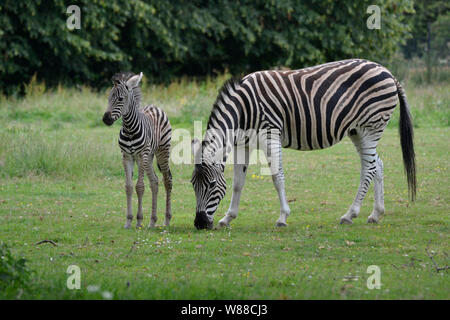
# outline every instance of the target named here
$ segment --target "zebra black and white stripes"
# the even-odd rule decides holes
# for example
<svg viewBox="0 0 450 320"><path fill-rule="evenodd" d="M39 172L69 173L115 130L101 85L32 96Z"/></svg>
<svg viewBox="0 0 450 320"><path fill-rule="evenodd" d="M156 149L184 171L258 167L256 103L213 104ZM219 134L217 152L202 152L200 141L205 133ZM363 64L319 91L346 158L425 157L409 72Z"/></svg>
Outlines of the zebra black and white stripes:
<svg viewBox="0 0 450 320"><path fill-rule="evenodd" d="M387 69L376 63L360 59L352 59L329 63L304 69L289 71L261 71L250 74L238 80L231 80L223 86L213 107L207 127L207 132L200 148L199 143L194 140L195 157L200 160L194 171L192 180L197 198L196 227L203 228L212 226L213 215L225 191L225 186L217 183L209 184L204 181L205 177L213 181L223 180L223 162L232 148L226 147L229 136L228 132L234 132L231 147L243 146L249 153L253 147L248 142L248 136L237 133L241 131L271 132L271 135L261 135L259 145L265 152L269 162L277 164L271 167L273 181L279 195L281 210L277 225L284 226L290 211L285 194L281 151L281 147L302 150L314 150L330 147L349 135L361 157L361 174L360 185L354 201L347 213L341 219L341 223L351 223L353 218L357 216L363 199L372 180L375 180L375 200L374 209L368 221L376 222L384 211L383 188L383 165L376 151L376 146L400 97L400 131L404 162L410 191L413 199L415 195L415 169L412 126L405 95L401 86ZM219 222L219 226L229 225L230 221L237 216L240 195L244 184L247 164L247 160L234 166L233 194L229 210L225 217Z"/></svg>
<svg viewBox="0 0 450 320"><path fill-rule="evenodd" d="M114 75L112 79L114 85L108 97L109 106L103 117L104 124L111 125L122 116L123 122L118 141L121 150L126 179L125 187L127 198L127 221L124 228L129 228L133 219L132 208L132 197L133 189L132 180L134 165L137 161L138 169L138 177L136 187L136 192L138 196L137 227L142 227L143 211L142 200L145 188L143 179L146 172L149 179L152 193L152 212L149 226L154 227L157 220L157 205L158 179L153 168L153 160L156 156L157 165L163 175L166 197L165 225L168 226L172 216L171 203L172 178L169 163L172 128L168 118L164 111L152 105L141 108L141 92L138 86L143 74L137 75L128 72Z"/></svg>

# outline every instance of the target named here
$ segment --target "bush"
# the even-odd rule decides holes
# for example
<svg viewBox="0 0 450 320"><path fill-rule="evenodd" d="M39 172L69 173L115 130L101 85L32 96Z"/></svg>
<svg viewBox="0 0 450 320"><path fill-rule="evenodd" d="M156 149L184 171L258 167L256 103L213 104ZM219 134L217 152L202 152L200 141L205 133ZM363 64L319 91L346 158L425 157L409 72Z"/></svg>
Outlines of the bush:
<svg viewBox="0 0 450 320"><path fill-rule="evenodd" d="M404 16L404 12L412 12L412 1L351 0L339 1L310 0L260 1L197 0L193 1L141 0L134 1L120 0L81 0L74 3L81 8L81 29L69 30L66 25L68 3L60 0L4 0L0 6L0 87L2 91L11 94L24 91L23 83L29 83L33 75L51 87L59 83L88 85L99 87L106 85L113 74L120 70L142 71L157 81L169 81L173 76L188 75L206 75L229 69L231 73L237 74L280 66L298 68L330 61L354 57L364 58L384 62L408 36L408 26ZM366 23L368 18L367 7L374 4L379 5L381 12L381 29L368 30Z"/></svg>
<svg viewBox="0 0 450 320"><path fill-rule="evenodd" d="M26 265L26 259L14 257L8 247L5 243L1 242L0 245L0 288L3 293L7 295L13 293L19 289L22 289L28 287L32 272L30 270Z"/></svg>

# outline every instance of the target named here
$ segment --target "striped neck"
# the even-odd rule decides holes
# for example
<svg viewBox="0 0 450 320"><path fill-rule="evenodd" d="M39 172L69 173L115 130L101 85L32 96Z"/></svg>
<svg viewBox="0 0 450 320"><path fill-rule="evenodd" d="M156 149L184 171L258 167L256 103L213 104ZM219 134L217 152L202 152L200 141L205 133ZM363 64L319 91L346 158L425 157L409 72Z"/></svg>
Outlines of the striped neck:
<svg viewBox="0 0 450 320"><path fill-rule="evenodd" d="M217 126L214 121L209 120L202 144L202 162L210 164L220 164L224 165L232 148L234 144L235 140L236 131L239 127L238 117L237 116L236 121L223 123Z"/></svg>
<svg viewBox="0 0 450 320"><path fill-rule="evenodd" d="M226 81L220 90L212 110L208 121L207 128L202 144L202 162L220 164L224 165L228 156L231 151L234 144L237 131L241 126L239 125L244 122L242 111L244 106L240 104L242 100L237 98L241 95L241 79L231 79Z"/></svg>
<svg viewBox="0 0 450 320"><path fill-rule="evenodd" d="M125 132L131 133L135 132L139 127L138 125L141 121L141 113L139 109L139 105L138 101L134 95L133 93L130 97L130 99L127 113L123 115L123 127Z"/></svg>

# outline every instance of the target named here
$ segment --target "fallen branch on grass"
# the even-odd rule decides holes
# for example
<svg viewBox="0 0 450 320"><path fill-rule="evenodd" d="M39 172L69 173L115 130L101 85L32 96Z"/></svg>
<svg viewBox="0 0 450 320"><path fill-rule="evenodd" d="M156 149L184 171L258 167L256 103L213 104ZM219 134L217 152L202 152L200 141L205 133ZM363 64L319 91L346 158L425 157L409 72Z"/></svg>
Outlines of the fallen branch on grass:
<svg viewBox="0 0 450 320"><path fill-rule="evenodd" d="M54 246L59 246L52 240L46 240L48 239L40 241L39 241L33 244L35 245L39 245L43 243L49 243L53 245Z"/></svg>
<svg viewBox="0 0 450 320"><path fill-rule="evenodd" d="M434 256L429 252L429 248L431 241L430 239L428 243L428 244L425 250L429 258L430 258L434 265L437 273L441 271L450 269L450 267L448 265L441 267L440 268L434 259Z"/></svg>
<svg viewBox="0 0 450 320"><path fill-rule="evenodd" d="M400 270L400 268L396 266L396 265L392 263L391 265L392 265L395 269Z"/></svg>

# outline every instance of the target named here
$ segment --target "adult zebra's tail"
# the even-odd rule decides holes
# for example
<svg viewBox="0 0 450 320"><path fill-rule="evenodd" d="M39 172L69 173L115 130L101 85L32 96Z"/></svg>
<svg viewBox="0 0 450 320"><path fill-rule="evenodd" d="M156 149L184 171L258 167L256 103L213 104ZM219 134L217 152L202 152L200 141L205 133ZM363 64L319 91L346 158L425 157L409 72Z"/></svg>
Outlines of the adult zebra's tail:
<svg viewBox="0 0 450 320"><path fill-rule="evenodd" d="M397 87L399 100L400 100L400 116L399 127L400 139L403 157L403 161L405 170L407 176L408 186L409 193L412 201L415 201L416 193L416 178L415 155L413 141L413 128L411 116L408 105L405 92L399 82L395 79L395 83Z"/></svg>

